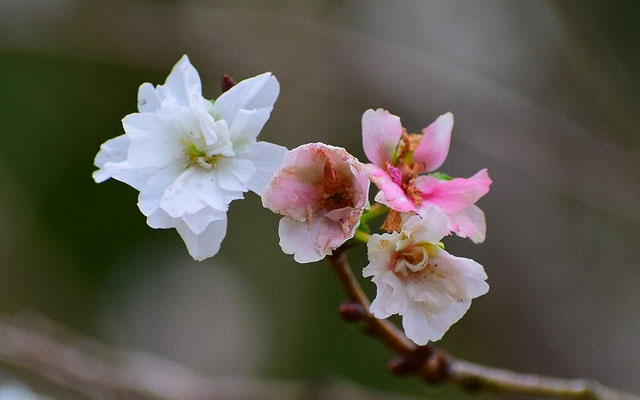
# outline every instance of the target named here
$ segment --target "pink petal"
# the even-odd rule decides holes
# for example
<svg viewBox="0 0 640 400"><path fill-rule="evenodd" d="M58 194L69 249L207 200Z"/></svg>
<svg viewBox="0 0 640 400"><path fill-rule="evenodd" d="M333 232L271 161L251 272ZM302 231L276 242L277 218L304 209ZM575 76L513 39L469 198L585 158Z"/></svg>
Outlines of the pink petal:
<svg viewBox="0 0 640 400"><path fill-rule="evenodd" d="M413 211L416 209L413 203L405 194L401 187L394 183L392 179L386 171L372 164L366 164L365 166L369 174L371 181L381 190L384 195L384 201L381 202L398 212L406 212Z"/></svg>
<svg viewBox="0 0 640 400"><path fill-rule="evenodd" d="M296 171L286 169L277 173L265 188L262 198L264 206L279 214L287 215L298 221L303 221L307 218L308 208L317 200L318 192L311 182L304 181Z"/></svg>
<svg viewBox="0 0 640 400"><path fill-rule="evenodd" d="M354 207L343 207L345 208L341 208L330 211L325 214L325 217L333 221L339 221L348 218L352 215L354 211Z"/></svg>
<svg viewBox="0 0 640 400"><path fill-rule="evenodd" d="M474 204L465 209L453 214L449 214L449 229L458 236L463 238L468 237L476 244L484 242L486 235L486 223L485 216L482 210Z"/></svg>
<svg viewBox="0 0 640 400"><path fill-rule="evenodd" d="M371 181L370 181L368 172L365 165L359 162L354 163L349 163L349 167L350 171L354 178L354 183L352 187L353 193L355 200L354 204L358 207L362 206L366 207L369 202L369 190Z"/></svg>
<svg viewBox="0 0 640 400"><path fill-rule="evenodd" d="M489 191L489 187L492 181L489 177L486 169L483 169L470 178L456 178L449 181L441 180L431 176L420 176L415 180L415 184L423 199L422 208L432 205L436 205L446 213L454 213L462 210L473 204Z"/></svg>
<svg viewBox="0 0 640 400"><path fill-rule="evenodd" d="M400 186L402 183L402 172L399 168L391 166L388 166L387 169L391 178L391 179L396 185Z"/></svg>
<svg viewBox="0 0 640 400"><path fill-rule="evenodd" d="M384 166L385 161L390 161L398 143L402 135L402 125L399 117L394 115L383 109L369 109L363 114L362 121L362 134L364 151L370 161L378 166Z"/></svg>
<svg viewBox="0 0 640 400"><path fill-rule="evenodd" d="M432 123L427 127L423 129L423 138L413 154L413 162L420 162L425 164L425 171L433 171L440 167L446 159L449 149L452 129L454 124L453 114L449 112L440 116Z"/></svg>

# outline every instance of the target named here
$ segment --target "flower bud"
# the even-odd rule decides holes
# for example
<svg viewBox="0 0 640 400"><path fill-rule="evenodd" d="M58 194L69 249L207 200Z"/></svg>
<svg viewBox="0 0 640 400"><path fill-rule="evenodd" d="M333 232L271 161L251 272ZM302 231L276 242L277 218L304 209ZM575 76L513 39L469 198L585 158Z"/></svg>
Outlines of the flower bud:
<svg viewBox="0 0 640 400"><path fill-rule="evenodd" d="M390 360L387 365L387 368L390 373L398 376L407 375L414 372L414 367L413 363L408 360L405 356L399 356Z"/></svg>
<svg viewBox="0 0 640 400"><path fill-rule="evenodd" d="M227 91L236 85L236 81L228 75L224 74L221 80L221 89L223 93Z"/></svg>
<svg viewBox="0 0 640 400"><path fill-rule="evenodd" d="M444 382L448 376L449 372L449 365L447 357L442 351L436 351L424 362L420 370L421 376L428 382L433 384Z"/></svg>
<svg viewBox="0 0 640 400"><path fill-rule="evenodd" d="M339 312L341 317L347 322L356 322L363 319L366 315L366 311L359 303L353 302L344 302L339 307Z"/></svg>

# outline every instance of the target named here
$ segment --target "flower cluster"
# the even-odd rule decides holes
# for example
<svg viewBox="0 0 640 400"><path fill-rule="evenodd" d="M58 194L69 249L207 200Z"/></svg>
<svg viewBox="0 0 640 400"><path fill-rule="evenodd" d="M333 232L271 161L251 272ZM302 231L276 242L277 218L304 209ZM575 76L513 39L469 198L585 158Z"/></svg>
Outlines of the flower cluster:
<svg viewBox="0 0 640 400"><path fill-rule="evenodd" d="M480 243L486 238L485 214L475 204L489 189L491 181L485 168L469 178L454 178L437 171L448 155L454 116L450 112L439 117L419 134L407 133L398 117L382 109L366 111L362 117L362 139L364 151L371 163L363 164L342 148L316 143L302 145L288 152L284 147L256 140L267 120L279 93L279 82L268 72L235 84L226 74L222 83L224 94L212 101L203 98L198 74L185 55L173 69L163 85L142 84L138 94L138 111L123 118L124 134L104 143L96 157L94 178L98 183L112 177L139 190L138 206L152 228L176 228L194 259L201 260L216 254L226 233L228 204L250 190L262 196L263 206L283 216L278 229L282 250L302 264L321 260L361 232L360 239L367 240L369 264L362 272L377 285L377 295L369 311L378 319L400 314L407 337L420 345L437 340L469 309L471 300L489 291L483 266L472 260L453 256L444 250L443 237L452 234ZM365 214L369 208L369 186L371 181L380 189L374 201L391 209L382 227L387 233L371 233Z"/></svg>

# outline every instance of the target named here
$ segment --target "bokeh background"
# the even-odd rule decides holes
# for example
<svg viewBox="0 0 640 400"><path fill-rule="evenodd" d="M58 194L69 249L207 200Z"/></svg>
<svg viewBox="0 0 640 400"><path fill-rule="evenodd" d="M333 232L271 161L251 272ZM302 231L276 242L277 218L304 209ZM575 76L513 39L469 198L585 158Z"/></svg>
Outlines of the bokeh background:
<svg viewBox="0 0 640 400"><path fill-rule="evenodd" d="M218 256L200 263L191 261L176 231L151 230L136 207L136 191L114 180L97 186L91 179L93 157L102 141L122 133L120 119L135 110L137 87L143 82L161 83L181 54L188 54L201 75L205 97L216 98L222 73L241 79L269 70L281 81L281 96L260 138L292 148L314 140L342 146L363 160L359 119L366 108L384 107L399 115L410 131L418 131L440 114L452 110L456 119L450 155L441 170L466 177L487 166L494 182L490 193L479 202L488 217L488 239L481 247L454 237L446 241L453 254L474 258L486 267L491 288L439 344L457 356L496 366L567 377L589 376L625 390L640 392L640 24L640 4L635 1L322 1L154 1L2 0L0 10L0 312L6 315L31 309L81 333L124 348L155 353L211 376L247 376L289 381L349 380L366 387L402 394L448 399L469 397L453 388L429 388L417 380L390 377L384 367L392 352L343 323L335 311L344 296L326 264L297 265L278 248L277 217L264 208L255 194L231 204L228 235ZM364 249L357 249L351 257L356 268L365 266ZM0 373L0 382L21 379L8 370ZM67 398L51 390L51 398Z"/></svg>

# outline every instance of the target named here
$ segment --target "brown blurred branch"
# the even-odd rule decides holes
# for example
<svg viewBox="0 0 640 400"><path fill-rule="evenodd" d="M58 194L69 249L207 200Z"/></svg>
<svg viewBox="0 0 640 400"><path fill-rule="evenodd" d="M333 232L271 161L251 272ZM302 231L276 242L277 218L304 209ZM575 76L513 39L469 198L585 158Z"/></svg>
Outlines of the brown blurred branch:
<svg viewBox="0 0 640 400"><path fill-rule="evenodd" d="M411 400L410 398L373 392L346 382L324 382L317 384L306 382L282 382L244 377L211 378L202 376L183 366L148 354L124 351L78 335L39 316L27 318L27 327L24 316L10 318L0 317L0 366L15 372L40 386L44 383L48 390L60 395L62 389L65 398L113 399L200 400L327 399L374 399Z"/></svg>
<svg viewBox="0 0 640 400"><path fill-rule="evenodd" d="M398 374L417 374L430 383L451 383L467 390L525 394L548 397L576 399L605 400L640 400L637 396L607 387L594 380L580 379L566 379L519 373L485 366L457 359L429 344L419 347L407 339L403 332L388 321L375 318L369 311L369 300L351 270L344 248L340 248L327 258L345 290L350 301L341 306L341 312L344 318L349 321L363 320L366 325L366 331L379 339L400 355L389 363L390 372ZM358 315L352 310L357 310Z"/></svg>

